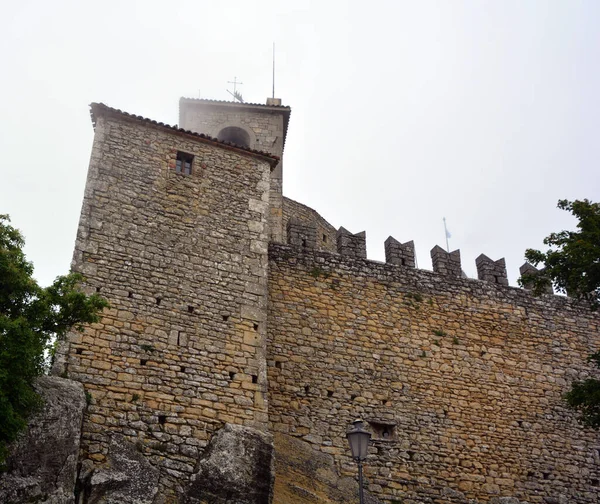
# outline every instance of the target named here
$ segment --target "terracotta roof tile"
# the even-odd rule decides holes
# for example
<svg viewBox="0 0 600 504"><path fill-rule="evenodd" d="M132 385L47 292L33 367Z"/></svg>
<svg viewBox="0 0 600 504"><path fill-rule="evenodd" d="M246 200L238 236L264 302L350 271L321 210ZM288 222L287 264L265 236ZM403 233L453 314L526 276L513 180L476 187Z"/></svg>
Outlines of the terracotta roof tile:
<svg viewBox="0 0 600 504"><path fill-rule="evenodd" d="M137 115L128 113L121 110L110 107L102 103L92 103L90 106L90 113L93 126L96 127L96 118L105 113L109 113L121 115L126 117L144 122L177 132L199 138L224 147L233 148L264 157L269 158L272 165L276 165L280 158L267 152L253 149L246 147L240 146L231 142L223 141L217 139L206 134L198 133L175 126L170 125Z"/></svg>

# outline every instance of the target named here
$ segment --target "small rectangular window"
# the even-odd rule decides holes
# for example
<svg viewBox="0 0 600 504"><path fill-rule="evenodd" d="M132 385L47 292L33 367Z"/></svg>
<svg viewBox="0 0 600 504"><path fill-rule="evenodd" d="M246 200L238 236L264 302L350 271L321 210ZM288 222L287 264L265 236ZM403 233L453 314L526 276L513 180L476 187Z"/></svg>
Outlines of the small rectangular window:
<svg viewBox="0 0 600 504"><path fill-rule="evenodd" d="M192 164L194 156L190 154L178 151L177 153L176 166L176 172L181 173L185 175L191 175L192 171Z"/></svg>

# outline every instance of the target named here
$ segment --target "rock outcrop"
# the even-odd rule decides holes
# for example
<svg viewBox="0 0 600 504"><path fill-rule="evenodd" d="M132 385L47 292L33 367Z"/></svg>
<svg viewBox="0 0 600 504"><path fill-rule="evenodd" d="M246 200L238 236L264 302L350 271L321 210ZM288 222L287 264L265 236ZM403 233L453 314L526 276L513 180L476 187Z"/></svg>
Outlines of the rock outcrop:
<svg viewBox="0 0 600 504"><path fill-rule="evenodd" d="M187 504L206 502L213 504L271 504L273 495L274 473L273 441L271 435L254 429L237 425L227 424L214 435L199 463L198 470L191 478L191 483L183 500Z"/></svg>
<svg viewBox="0 0 600 504"><path fill-rule="evenodd" d="M151 465L133 444L129 442L121 434L112 434L110 442L108 456L108 467L92 470L88 475L82 476L83 490L84 497L82 501L88 504L151 504L158 492L159 470Z"/></svg>
<svg viewBox="0 0 600 504"><path fill-rule="evenodd" d="M0 475L0 502L5 503L66 504L74 504L74 490L77 473L77 465L83 415L86 405L84 389L80 383L57 377L46 376L38 379L36 389L45 401L42 410L31 419L27 430L11 448L11 453L7 460L8 470Z"/></svg>
<svg viewBox="0 0 600 504"><path fill-rule="evenodd" d="M276 475L274 504L304 504L308 503L323 504L358 502L358 485L355 478L341 477L335 466L333 456L314 450L310 444L297 438L278 433L275 436L276 460ZM379 500L365 490L365 503L370 504L380 504Z"/></svg>

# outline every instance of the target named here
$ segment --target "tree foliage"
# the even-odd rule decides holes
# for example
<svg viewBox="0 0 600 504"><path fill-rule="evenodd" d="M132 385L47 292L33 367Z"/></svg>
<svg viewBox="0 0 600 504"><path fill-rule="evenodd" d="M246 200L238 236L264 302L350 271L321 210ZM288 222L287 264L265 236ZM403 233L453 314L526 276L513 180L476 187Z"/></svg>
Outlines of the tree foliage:
<svg viewBox="0 0 600 504"><path fill-rule="evenodd" d="M572 385L571 390L565 394L564 398L569 406L579 413L579 418L582 423L587 426L596 429L600 429L600 380L593 378L589 378L582 381L575 381ZM588 360L594 363L600 369L600 351L588 356Z"/></svg>
<svg viewBox="0 0 600 504"><path fill-rule="evenodd" d="M566 293L570 296L587 301L594 308L600 307L600 204L585 199L576 201L559 200L557 207L570 212L579 220L576 231L563 231L552 233L544 239L544 244L551 247L545 252L528 248L525 253L526 260L535 266L542 263L545 267L539 275L524 275L520 280L521 285L528 284L534 285L534 291L541 292L550 281L558 292Z"/></svg>
<svg viewBox="0 0 600 504"><path fill-rule="evenodd" d="M40 400L33 388L34 379L46 371L46 356L54 339L64 337L73 326L97 321L100 310L108 304L98 295L87 296L76 287L82 279L80 275L74 274L58 277L51 286L44 288L39 286L32 276L34 266L27 261L23 250L24 240L19 231L10 225L8 216L0 214L0 464L6 455L6 447L26 425L28 417L40 406Z"/></svg>

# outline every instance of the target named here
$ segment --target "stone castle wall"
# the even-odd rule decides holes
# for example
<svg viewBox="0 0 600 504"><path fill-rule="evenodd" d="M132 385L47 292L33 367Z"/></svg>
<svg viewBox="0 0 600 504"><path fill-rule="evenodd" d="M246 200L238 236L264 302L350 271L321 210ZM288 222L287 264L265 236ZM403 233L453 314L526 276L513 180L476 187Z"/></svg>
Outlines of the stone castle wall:
<svg viewBox="0 0 600 504"><path fill-rule="evenodd" d="M332 252L337 251L336 239L337 233L336 229L324 219L321 215L311 208L284 196L283 199L283 229L285 234L289 220L294 219L315 229L315 248L318 250L326 250Z"/></svg>
<svg viewBox="0 0 600 504"><path fill-rule="evenodd" d="M100 322L70 336L57 357L65 374L83 384L90 400L83 427L81 461L86 468L106 465L112 440L128 439L160 473L160 495L174 502L191 480L201 487L206 481L194 469L225 423L271 431L280 444L308 443L339 472L338 481L356 476L356 465L350 460L345 431L357 416L367 421L374 437L365 472L369 490L384 501L469 504L509 495L530 503L593 503L600 497L600 445L596 434L580 429L561 397L573 379L584 378L592 371L586 357L600 345L600 318L571 300L554 296L535 298L524 290L507 287L504 261L481 256L477 260L479 280L461 279L460 251L447 252L437 246L432 252L433 272L414 270L414 243L386 240L386 264L366 260L365 232L353 234L343 228L336 230L313 209L281 196L280 164L271 156L240 149L95 104L92 108L96 131L73 264L86 278L85 289L105 296L110 303ZM189 103L181 126L215 136L220 125L254 128L253 136L284 132L284 115L268 108L256 113L276 130L255 122L253 106ZM178 150L194 156L192 175L175 173ZM280 154L259 143L250 146Z"/></svg>
<svg viewBox="0 0 600 504"><path fill-rule="evenodd" d="M200 452L223 423L239 424L266 430L268 421L266 396L265 339L266 332L268 215L271 166L277 161L228 147L123 114L102 106L94 107L96 132L72 268L86 275L86 289L98 292L111 303L99 323L86 327L84 334L71 334L60 355L66 375L82 383L92 400L85 416L82 443L82 457L100 465L106 461L110 433L124 434L161 472L161 493L168 493L190 477ZM192 174L188 176L175 172L177 151L194 155Z"/></svg>
<svg viewBox="0 0 600 504"><path fill-rule="evenodd" d="M512 496L528 502L597 503L600 496L600 444L596 433L581 429L561 398L573 379L586 377L591 369L586 357L600 346L600 319L586 308L559 296L532 297L528 292L482 281L454 278L412 268L270 244L268 341L269 415L271 430L306 440L318 451L333 455L343 475L356 475L356 465L350 460L345 431L357 416L368 422L374 438L365 470L370 492L387 499L466 503L469 498L485 501L495 496Z"/></svg>

